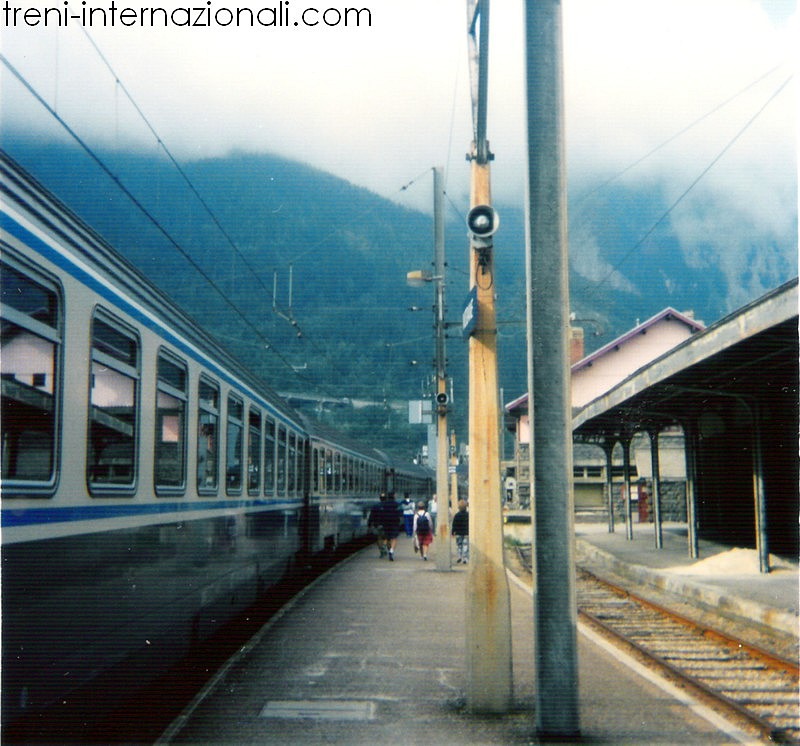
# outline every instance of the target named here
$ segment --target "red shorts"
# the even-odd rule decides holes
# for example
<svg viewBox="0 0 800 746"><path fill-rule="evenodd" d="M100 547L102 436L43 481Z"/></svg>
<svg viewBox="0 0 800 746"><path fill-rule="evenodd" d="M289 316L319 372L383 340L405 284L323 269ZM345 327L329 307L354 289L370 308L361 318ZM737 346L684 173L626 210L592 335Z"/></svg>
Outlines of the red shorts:
<svg viewBox="0 0 800 746"><path fill-rule="evenodd" d="M419 535L421 534L417 534L417 541L420 546L429 546L432 542L434 537L432 532L428 532L430 533Z"/></svg>

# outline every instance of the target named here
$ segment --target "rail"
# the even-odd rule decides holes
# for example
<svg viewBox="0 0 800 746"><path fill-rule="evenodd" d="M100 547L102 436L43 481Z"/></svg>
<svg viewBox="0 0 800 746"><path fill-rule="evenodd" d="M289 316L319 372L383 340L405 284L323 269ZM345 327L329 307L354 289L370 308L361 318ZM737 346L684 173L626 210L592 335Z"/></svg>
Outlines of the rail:
<svg viewBox="0 0 800 746"><path fill-rule="evenodd" d="M585 621L619 643L635 651L682 683L691 687L703 697L744 719L765 738L778 743L800 744L800 710L798 706L798 664L724 632L699 623L579 568L576 585L579 616ZM517 552L522 565L530 571L529 549L518 546Z"/></svg>

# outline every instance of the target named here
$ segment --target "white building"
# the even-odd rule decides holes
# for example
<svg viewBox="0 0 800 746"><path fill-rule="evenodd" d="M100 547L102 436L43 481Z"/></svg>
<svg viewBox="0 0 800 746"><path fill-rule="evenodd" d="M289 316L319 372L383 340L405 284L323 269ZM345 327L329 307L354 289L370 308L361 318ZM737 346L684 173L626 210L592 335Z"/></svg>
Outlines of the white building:
<svg viewBox="0 0 800 746"><path fill-rule="evenodd" d="M633 373L672 349L705 326L692 318L691 314L679 312L672 308L667 308L659 313L587 356L581 358L582 350L576 350L576 340L580 344L581 334L571 334L571 353L574 359L580 357L571 367L572 402L573 412L606 393ZM593 446L575 446L573 459L575 508L600 508L606 503L603 494L606 480L605 458L601 450ZM530 496L528 465L529 432L528 395L524 395L506 405L506 426L515 433L515 461L513 473L517 483L516 502L526 505ZM662 461L662 477L681 480L685 479L682 433L678 432L668 439L664 439L659 449ZM643 444L639 438L632 446L631 482L641 478L650 478L649 444ZM621 478L622 466L615 468L614 478Z"/></svg>
<svg viewBox="0 0 800 746"><path fill-rule="evenodd" d="M638 369L651 362L676 346L694 333L705 328L703 324L686 315L671 308L666 309L594 352L575 363L571 366L572 408L579 408L607 392Z"/></svg>

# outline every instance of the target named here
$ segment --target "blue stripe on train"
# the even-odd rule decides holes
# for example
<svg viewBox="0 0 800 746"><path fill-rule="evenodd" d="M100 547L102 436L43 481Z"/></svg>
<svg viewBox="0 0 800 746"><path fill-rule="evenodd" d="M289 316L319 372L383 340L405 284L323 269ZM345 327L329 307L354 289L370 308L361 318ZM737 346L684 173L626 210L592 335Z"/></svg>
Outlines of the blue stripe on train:
<svg viewBox="0 0 800 746"><path fill-rule="evenodd" d="M299 500L293 502L279 499L250 500L220 499L210 501L138 503L70 506L58 507L53 506L16 509L12 506L5 506L0 517L0 525L5 528L68 522L103 520L136 516L207 511L225 511L245 509L266 509L270 510L289 509L295 510L301 507L303 501Z"/></svg>

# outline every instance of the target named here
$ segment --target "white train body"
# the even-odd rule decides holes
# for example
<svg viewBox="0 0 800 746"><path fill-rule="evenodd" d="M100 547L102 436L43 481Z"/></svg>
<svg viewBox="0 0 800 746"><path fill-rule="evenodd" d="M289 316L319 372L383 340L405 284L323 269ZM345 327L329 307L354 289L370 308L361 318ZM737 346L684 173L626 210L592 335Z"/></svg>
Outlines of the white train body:
<svg viewBox="0 0 800 746"><path fill-rule="evenodd" d="M3 277L2 388L2 714L4 727L64 710L100 715L148 679L160 673L309 558L365 534L368 509L382 489L394 489L393 479L411 496L429 495L430 477L421 471L396 469L383 454L322 434L237 362L56 199L4 155L0 159L0 244Z"/></svg>

